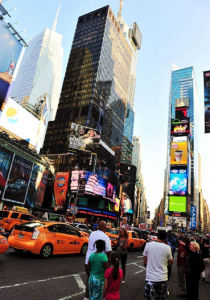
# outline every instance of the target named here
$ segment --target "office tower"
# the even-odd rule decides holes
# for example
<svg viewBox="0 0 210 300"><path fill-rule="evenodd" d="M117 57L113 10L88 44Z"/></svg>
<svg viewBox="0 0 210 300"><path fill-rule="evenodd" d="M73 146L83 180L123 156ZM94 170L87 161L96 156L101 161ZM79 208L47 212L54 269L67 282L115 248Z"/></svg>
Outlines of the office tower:
<svg viewBox="0 0 210 300"><path fill-rule="evenodd" d="M198 193L196 185L198 184L197 177L198 173L197 148L197 130L195 125L197 121L196 116L196 94L197 96L195 77L193 67L187 67L189 68L177 69L172 70L171 79L171 86L169 103L168 136L167 176L168 179L166 199L165 208L172 217L185 217L184 227L186 227L190 217L190 213L193 208L195 212L198 205ZM196 213L198 214L198 208Z"/></svg>
<svg viewBox="0 0 210 300"><path fill-rule="evenodd" d="M72 122L90 127L101 131L101 138L106 145L115 151L119 162L121 153L124 134L124 125L128 103L132 107L134 91L130 86L130 81L134 82L133 69L133 57L134 49L139 49L141 42L141 34L135 22L128 31L129 36L125 36L124 32L121 28L120 19L115 17L109 6L107 6L94 11L79 17L63 84L59 105L55 121L49 124L43 152L51 154L60 153L65 153L68 151L70 131L71 131L70 125Z"/></svg>
<svg viewBox="0 0 210 300"><path fill-rule="evenodd" d="M132 165L136 166L137 170L137 179L141 177L141 165L140 148L140 138L135 136L133 138L132 144L133 143L132 161Z"/></svg>
<svg viewBox="0 0 210 300"><path fill-rule="evenodd" d="M45 95L48 114L48 120L54 120L56 113L59 100L61 85L62 68L63 50L61 43L62 39L62 35L56 32L57 21L60 8L59 6L52 29L46 28L33 39L25 51L21 65L12 89L11 96L13 98L19 102L25 104L33 110L41 104Z"/></svg>

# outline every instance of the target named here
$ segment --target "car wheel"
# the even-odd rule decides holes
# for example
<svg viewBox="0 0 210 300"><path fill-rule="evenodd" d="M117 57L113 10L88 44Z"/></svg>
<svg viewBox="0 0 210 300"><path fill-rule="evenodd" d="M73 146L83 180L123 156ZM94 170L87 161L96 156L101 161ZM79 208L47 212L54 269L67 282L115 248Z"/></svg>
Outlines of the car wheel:
<svg viewBox="0 0 210 300"><path fill-rule="evenodd" d="M53 249L53 248L51 244L45 244L42 248L40 254L43 258L48 258L52 255Z"/></svg>
<svg viewBox="0 0 210 300"><path fill-rule="evenodd" d="M81 252L80 252L83 256L86 255L87 250L88 248L88 244L84 244L81 249Z"/></svg>
<svg viewBox="0 0 210 300"><path fill-rule="evenodd" d="M14 247L14 251L18 254L24 253L23 252L23 250L19 249L15 249Z"/></svg>

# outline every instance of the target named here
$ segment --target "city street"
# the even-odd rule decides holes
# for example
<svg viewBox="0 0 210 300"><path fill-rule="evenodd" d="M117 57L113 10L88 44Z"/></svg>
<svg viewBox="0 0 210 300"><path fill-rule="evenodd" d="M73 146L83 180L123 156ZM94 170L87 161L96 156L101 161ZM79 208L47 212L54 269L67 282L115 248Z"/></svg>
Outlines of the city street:
<svg viewBox="0 0 210 300"><path fill-rule="evenodd" d="M23 300L34 299L44 300L48 299L53 300L64 300L71 299L75 300L83 299L85 285L84 285L86 276L84 272L84 258L78 255L56 256L46 260L28 253L16 253L12 250L10 250L5 254L0 256L0 300L7 300L19 299ZM142 252L137 252L129 253L127 265L127 279L126 284L121 287L121 299L124 300L138 300L143 299L145 271L144 272ZM175 267L174 270L169 287L170 287L171 295L166 299L180 299L175 296L178 292L176 277ZM210 285L202 282L200 284L200 300L205 300L209 299Z"/></svg>

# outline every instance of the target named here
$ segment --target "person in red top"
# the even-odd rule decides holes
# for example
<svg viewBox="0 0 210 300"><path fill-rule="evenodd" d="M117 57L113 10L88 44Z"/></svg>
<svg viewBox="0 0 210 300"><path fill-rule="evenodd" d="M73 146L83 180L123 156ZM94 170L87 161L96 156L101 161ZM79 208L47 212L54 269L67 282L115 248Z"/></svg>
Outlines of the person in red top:
<svg viewBox="0 0 210 300"><path fill-rule="evenodd" d="M104 275L105 279L104 288L103 294L104 300L118 300L120 299L119 288L120 290L120 285L122 281L123 277L123 272L121 268L119 268L120 257L120 253L118 252L113 252L111 258L111 262L112 266L106 270Z"/></svg>
<svg viewBox="0 0 210 300"><path fill-rule="evenodd" d="M179 287L181 291L181 295L183 295L183 297L186 293L186 282L185 278L186 266L187 261L188 253L186 249L188 246L190 242L189 239L186 238L184 241L180 240L179 241L177 257L177 274Z"/></svg>

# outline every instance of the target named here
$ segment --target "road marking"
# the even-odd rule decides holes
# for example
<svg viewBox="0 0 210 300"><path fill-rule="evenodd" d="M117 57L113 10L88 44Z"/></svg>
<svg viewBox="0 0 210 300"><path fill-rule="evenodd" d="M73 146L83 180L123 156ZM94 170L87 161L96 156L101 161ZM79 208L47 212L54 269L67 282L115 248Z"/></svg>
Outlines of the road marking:
<svg viewBox="0 0 210 300"><path fill-rule="evenodd" d="M0 290L3 289L11 288L27 285L40 283L49 281L54 280L56 280L68 278L83 275L81 274L85 274L85 272L80 272L82 273L75 274L71 274L63 276L47 278L43 279L36 280L20 283L15 284L11 285L4 286L0 286Z"/></svg>
<svg viewBox="0 0 210 300"><path fill-rule="evenodd" d="M80 289L85 290L85 286L81 278L78 274L75 274L74 277Z"/></svg>
<svg viewBox="0 0 210 300"><path fill-rule="evenodd" d="M137 258L143 258L145 256L137 256Z"/></svg>
<svg viewBox="0 0 210 300"><path fill-rule="evenodd" d="M70 299L77 296L81 295L85 293L85 290L82 291L77 293L67 296L64 297L57 300L65 300Z"/></svg>
<svg viewBox="0 0 210 300"><path fill-rule="evenodd" d="M144 271L145 270L142 270L135 272L135 274L138 274Z"/></svg>

